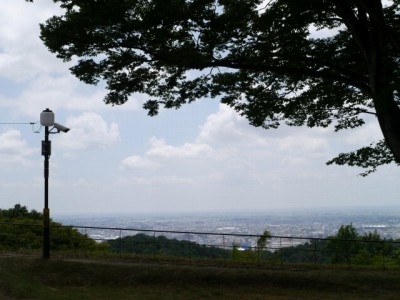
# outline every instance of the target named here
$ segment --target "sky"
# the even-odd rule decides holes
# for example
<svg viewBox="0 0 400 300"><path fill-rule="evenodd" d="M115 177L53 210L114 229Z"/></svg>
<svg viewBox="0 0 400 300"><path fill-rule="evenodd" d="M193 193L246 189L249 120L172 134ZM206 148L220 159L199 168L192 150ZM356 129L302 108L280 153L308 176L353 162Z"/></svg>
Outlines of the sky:
<svg viewBox="0 0 400 300"><path fill-rule="evenodd" d="M106 91L104 86L87 86L69 73L70 64L62 62L46 49L39 38L39 23L62 11L50 0L37 0L33 4L20 0L3 0L0 17L0 209L11 208L17 203L42 212L44 201L43 157L41 153L41 142L44 138L44 130L39 123L40 113L47 107L55 112L55 121L70 128L70 132L51 135L52 153L50 158L49 203L51 215L161 213L188 212L268 211L280 209L294 209L343 207L398 206L400 202L399 167L393 166L382 167L375 173L365 178L357 175L363 170L348 167L326 166L325 162L341 152L353 150L382 138L376 119L371 117L363 128L335 133L332 128L294 128L282 127L277 130L267 130L250 126L247 121L216 99L203 99L177 110L162 110L158 116L150 118L142 107L147 95L132 95L127 103L121 106L108 106L103 101Z"/></svg>

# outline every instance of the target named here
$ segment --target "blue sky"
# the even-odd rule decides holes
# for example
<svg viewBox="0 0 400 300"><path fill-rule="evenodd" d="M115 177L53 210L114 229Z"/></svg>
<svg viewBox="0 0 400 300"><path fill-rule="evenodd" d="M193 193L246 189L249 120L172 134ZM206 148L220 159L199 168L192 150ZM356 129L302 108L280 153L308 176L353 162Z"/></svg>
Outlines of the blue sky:
<svg viewBox="0 0 400 300"><path fill-rule="evenodd" d="M95 87L83 84L69 73L69 65L59 60L45 48L39 38L39 24L60 11L51 0L39 0L32 4L21 0L4 0L0 14L0 123L38 122L41 111L48 107L55 112L56 121L71 128L69 133L52 135L52 155L50 159L50 208L52 214L95 214L150 212L243 211L268 211L272 209L328 207L337 206L390 206L399 204L399 183L400 168L388 165L365 179L356 175L362 170L346 167L326 166L325 162L341 151L348 151L382 138L376 120L371 117L363 128L334 134L332 129L284 128L269 131L252 127L229 108L212 99L204 99L179 110L162 110L159 116L150 118L142 108L146 95L132 95L128 103L119 107L106 106L102 100L106 92L102 85ZM19 203L41 211L43 207L43 159L40 148L45 132L35 133L41 126L1 124L0 131L0 207L7 208Z"/></svg>

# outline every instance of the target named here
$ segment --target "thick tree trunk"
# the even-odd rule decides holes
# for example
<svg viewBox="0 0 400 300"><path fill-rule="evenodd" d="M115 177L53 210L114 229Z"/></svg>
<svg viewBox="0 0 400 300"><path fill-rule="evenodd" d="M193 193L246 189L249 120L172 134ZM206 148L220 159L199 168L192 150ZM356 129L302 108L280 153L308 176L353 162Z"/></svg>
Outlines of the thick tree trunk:
<svg viewBox="0 0 400 300"><path fill-rule="evenodd" d="M396 161L400 162L400 108L394 99L393 78L394 75L391 69L389 56L388 45L393 39L390 35L391 30L385 23L381 0L359 0L355 1L339 0L333 0L335 4L338 14L344 21L346 25L352 34L364 57L369 70L370 92L373 99L376 112L380 127L386 142L395 157ZM394 42L394 46L398 45Z"/></svg>
<svg viewBox="0 0 400 300"><path fill-rule="evenodd" d="M400 109L393 99L393 95L389 95L391 99L380 99L377 101L375 101L375 105L377 116L380 126L382 132L388 146L394 155L396 159L396 161L400 162Z"/></svg>

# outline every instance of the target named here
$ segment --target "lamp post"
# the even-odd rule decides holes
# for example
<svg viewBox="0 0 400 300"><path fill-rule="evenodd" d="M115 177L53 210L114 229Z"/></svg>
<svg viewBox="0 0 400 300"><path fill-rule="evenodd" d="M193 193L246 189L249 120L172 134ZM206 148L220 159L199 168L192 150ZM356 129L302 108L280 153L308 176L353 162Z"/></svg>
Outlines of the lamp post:
<svg viewBox="0 0 400 300"><path fill-rule="evenodd" d="M46 108L40 115L40 121L41 125L45 127L45 138L42 142L42 154L44 157L44 198L43 221L43 258L47 259L50 258L50 216L48 196L48 190L49 168L49 160L51 153L51 142L49 139L49 134L58 133L62 131L67 133L70 129L63 126L54 122L54 113L50 109ZM55 128L56 132L53 131Z"/></svg>

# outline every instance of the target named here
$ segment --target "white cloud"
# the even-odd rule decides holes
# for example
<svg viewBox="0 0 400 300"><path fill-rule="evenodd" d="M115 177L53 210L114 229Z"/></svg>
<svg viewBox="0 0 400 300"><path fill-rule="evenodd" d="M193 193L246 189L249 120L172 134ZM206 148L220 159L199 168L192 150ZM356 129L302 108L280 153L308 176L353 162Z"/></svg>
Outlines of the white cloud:
<svg viewBox="0 0 400 300"><path fill-rule="evenodd" d="M1 106L8 106L18 110L18 112L31 117L37 118L42 110L46 108L51 108L55 112L66 109L71 110L100 110L105 104L101 101L105 93L101 90L95 91L91 91L91 93L86 93L83 91L79 91L80 85L79 81L70 75L59 76L41 75L33 80L24 88L22 93L16 97L8 98L2 97L1 102Z"/></svg>
<svg viewBox="0 0 400 300"><path fill-rule="evenodd" d="M121 163L122 170L123 169L149 169L151 170L159 168L159 164L152 161L146 158L145 158L138 156L132 156L125 158Z"/></svg>
<svg viewBox="0 0 400 300"><path fill-rule="evenodd" d="M156 177L151 180L150 184L153 185L168 185L166 186L173 185L184 185L193 183L193 178L188 177L174 176L163 176L161 177Z"/></svg>
<svg viewBox="0 0 400 300"><path fill-rule="evenodd" d="M122 106L116 106L112 107L104 103L103 100L106 93L104 87L93 87L84 84L67 72L64 74L56 76L53 74L43 74L32 80L26 85L22 84L22 93L16 96L10 97L5 97L0 95L0 106L11 107L17 110L19 114L27 115L33 118L37 118L41 111L48 107L55 111L69 110L88 111L121 110L125 110L134 111L140 109L140 103L143 102L141 95L135 95L130 97L128 102Z"/></svg>
<svg viewBox="0 0 400 300"><path fill-rule="evenodd" d="M208 145L203 143L186 143L180 146L167 145L164 139L158 139L154 137L150 139L150 146L151 144L150 150L147 151L146 155L153 157L170 158L191 158L202 157L204 158L212 154L213 152L212 148Z"/></svg>
<svg viewBox="0 0 400 300"><path fill-rule="evenodd" d="M84 113L77 117L72 117L68 118L65 125L71 129L70 131L57 141L61 147L63 147L68 150L77 150L99 148L101 149L109 147L115 144L119 141L119 134L118 125L115 123L107 124L101 116L95 113Z"/></svg>
<svg viewBox="0 0 400 300"><path fill-rule="evenodd" d="M0 45L3 49L0 52L0 66L1 76L17 80L25 80L34 78L42 72L48 72L56 68L60 70L66 67L54 55L47 51L43 51L45 47L39 37L39 24L47 19L61 10L51 1L36 1L34 4L23 1L5 0L2 3L2 8L0 12Z"/></svg>
<svg viewBox="0 0 400 300"><path fill-rule="evenodd" d="M357 130L348 132L342 135L334 133L332 128L303 128L282 126L279 130L266 130L250 126L245 118L239 116L230 108L221 104L218 111L210 115L199 129L197 136L193 138L193 142L189 142L178 145L171 145L166 138L150 138L149 147L142 157L135 155L132 164L136 166L136 172L139 168L135 165L145 164L150 158L152 163L158 163L157 176L191 178L186 189L195 189L200 186L220 194L223 189L235 189L255 194L260 193L262 189L278 191L285 191L290 186L302 189L323 177L336 182L342 182L344 175L355 177L360 170L348 168L337 168L325 166L325 162L338 153L346 141L350 142L352 134L361 140L366 140L368 135L359 136ZM157 181L157 177L152 173L143 174L139 173L141 184L152 184ZM371 128L359 129L368 133ZM122 163L127 164L128 158Z"/></svg>
<svg viewBox="0 0 400 300"><path fill-rule="evenodd" d="M39 24L56 14L60 14L61 10L57 4L50 0L36 1L32 4L24 1L4 0L0 14L0 79L5 78L13 82L13 87L4 86L2 96L0 93L0 106L13 108L18 114L22 114L37 118L38 114L47 107L56 110L70 110L97 111L111 108L102 101L106 93L105 88L101 83L98 87L89 86L81 82L70 73L69 68L74 62L64 62L56 57L55 53L50 53L39 37L40 33ZM133 95L125 105L117 108L123 110L138 110L143 99L140 95ZM12 97L5 97L10 90Z"/></svg>
<svg viewBox="0 0 400 300"><path fill-rule="evenodd" d="M242 186L251 189L255 186L266 186L268 182L283 182L288 179L303 180L310 178L315 178L319 171L317 167L324 165L324 158L328 155L330 148L327 138L326 130L292 129L283 129L280 134L275 131L269 131L250 126L245 118L240 117L230 108L221 104L218 111L209 116L203 125L199 127L199 131L193 142L189 142L179 145L172 145L167 143L166 139L153 137L149 141L150 146L143 156L135 155L126 159L122 163L127 168L129 162L137 169L141 166L146 166L150 158L152 163L157 163L159 167L158 171L170 176L190 176L194 181L204 186L213 185L217 181L223 186ZM147 179L151 182L155 179L151 174L147 174ZM301 173L297 168L302 168Z"/></svg>
<svg viewBox="0 0 400 300"><path fill-rule="evenodd" d="M329 149L329 147L327 139L322 137L314 136L309 131L308 135L302 133L275 139L278 151L298 152L313 153L321 152L326 153Z"/></svg>
<svg viewBox="0 0 400 300"><path fill-rule="evenodd" d="M197 142L216 143L229 145L245 143L254 143L262 145L266 145L268 143L265 135L260 134L261 132L266 133L262 129L253 127L249 125L247 120L236 113L233 109L226 105L220 104L218 111L208 117L204 125L200 126L200 132L197 138Z"/></svg>
<svg viewBox="0 0 400 300"><path fill-rule="evenodd" d="M133 186L142 186L155 187L159 188L162 186L189 185L194 183L195 181L192 177L172 176L154 176L152 177L140 177L124 178L119 180L114 183L114 186L118 188L129 188Z"/></svg>
<svg viewBox="0 0 400 300"><path fill-rule="evenodd" d="M13 129L7 131L0 134L0 164L25 164L28 162L27 158L31 155L37 153L39 149L29 148L26 141L22 139L22 134L17 130Z"/></svg>
<svg viewBox="0 0 400 300"><path fill-rule="evenodd" d="M263 149L268 152L275 151L282 154L295 152L314 153L327 153L330 147L328 139L332 137L331 129L319 128L310 129L306 128L296 128L283 125L278 129L271 129L267 130L251 126L246 118L240 116L231 108L220 103L219 111L209 116L205 124L201 126L197 141L212 144L218 144L223 147L232 146L238 149L244 147L249 147L255 149Z"/></svg>

